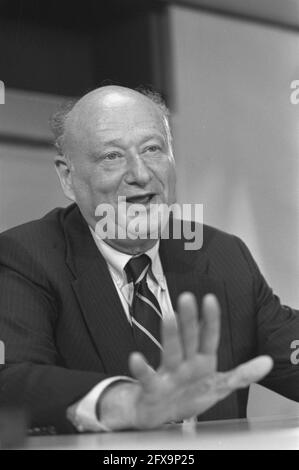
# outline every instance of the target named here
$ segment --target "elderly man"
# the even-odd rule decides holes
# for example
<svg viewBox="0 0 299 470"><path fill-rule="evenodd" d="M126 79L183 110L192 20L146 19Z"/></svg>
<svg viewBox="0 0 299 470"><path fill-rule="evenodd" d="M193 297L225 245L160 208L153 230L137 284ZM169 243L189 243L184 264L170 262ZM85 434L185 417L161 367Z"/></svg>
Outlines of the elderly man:
<svg viewBox="0 0 299 470"><path fill-rule="evenodd" d="M203 246L195 251L185 251L183 239L151 237L151 229L142 237L100 237L97 228L99 205L107 204L114 209L116 226L122 217L118 205L119 197L126 198L125 209L137 203L148 213L153 206L175 203L175 170L167 110L157 95L115 86L106 86L93 91L54 118L53 124L58 152L55 163L64 194L75 203L65 209L56 209L41 219L7 231L0 236L0 336L6 347L6 364L0 372L0 401L2 405L10 404L21 405L28 410L31 425L63 432L154 428L165 423L196 417L201 420L245 417L249 384L262 380L264 385L294 400L299 400L299 369L290 362L290 344L299 334L299 318L297 312L280 304L263 278L245 245L237 238L206 226L203 230Z"/></svg>

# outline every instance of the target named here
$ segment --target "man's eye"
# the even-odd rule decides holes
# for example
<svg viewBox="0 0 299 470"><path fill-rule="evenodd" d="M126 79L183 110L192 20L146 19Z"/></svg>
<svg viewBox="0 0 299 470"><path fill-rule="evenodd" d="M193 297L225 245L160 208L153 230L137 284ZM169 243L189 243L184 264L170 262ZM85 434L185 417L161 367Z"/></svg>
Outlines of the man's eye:
<svg viewBox="0 0 299 470"><path fill-rule="evenodd" d="M105 157L106 160L114 160L120 157L121 155L120 153L116 152L111 152L105 155Z"/></svg>
<svg viewBox="0 0 299 470"><path fill-rule="evenodd" d="M148 147L147 146L146 151L149 152L153 153L161 150L161 147L158 145L152 145Z"/></svg>

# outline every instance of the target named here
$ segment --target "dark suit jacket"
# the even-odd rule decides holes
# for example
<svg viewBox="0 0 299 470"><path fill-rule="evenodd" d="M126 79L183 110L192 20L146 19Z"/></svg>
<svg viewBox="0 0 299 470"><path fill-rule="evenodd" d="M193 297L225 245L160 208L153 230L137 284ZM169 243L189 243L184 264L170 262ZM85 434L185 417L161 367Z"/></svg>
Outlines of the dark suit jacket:
<svg viewBox="0 0 299 470"><path fill-rule="evenodd" d="M65 417L66 408L82 397L97 383L108 376L128 374L128 356L135 348L133 336L106 264L95 244L85 221L76 205L72 205L65 209L55 209L43 218L7 231L0 236L0 340L4 341L6 349L6 364L0 372L0 406L19 405L28 408L31 426L55 426L58 432L75 431ZM217 295L222 308L221 339L218 355L218 368L224 372L259 354L268 353L274 358L275 368L262 384L287 397L299 401L299 367L290 363L290 342L299 338L299 313L280 304L279 299L272 293L243 242L235 237L205 225L203 247L197 251L184 251L184 240L161 240L160 255L174 309L179 294L184 290L193 291L199 302L205 293L211 292ZM243 389L233 394L199 417L203 420L245 417L249 389Z"/></svg>

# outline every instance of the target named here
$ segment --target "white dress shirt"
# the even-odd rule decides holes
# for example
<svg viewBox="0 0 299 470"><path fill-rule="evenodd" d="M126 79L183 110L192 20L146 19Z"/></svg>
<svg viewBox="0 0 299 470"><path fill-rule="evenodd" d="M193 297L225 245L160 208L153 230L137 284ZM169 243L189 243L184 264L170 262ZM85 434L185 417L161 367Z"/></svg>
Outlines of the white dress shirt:
<svg viewBox="0 0 299 470"><path fill-rule="evenodd" d="M84 397L79 401L67 409L67 417L80 432L87 431L109 431L98 419L96 413L96 405L102 393L113 383L120 381L133 381L132 377L117 376L103 380L97 385ZM109 271L121 301L127 320L131 325L131 319L129 309L133 299L134 287L133 283L128 283L124 269L127 263L132 257L132 255L120 252L109 245L105 242L91 229L91 233L98 248L107 263ZM153 247L145 253L149 256L152 262L151 269L147 274L147 282L149 288L158 300L162 313L162 318L173 317L174 313L172 306L166 281L159 256L159 240Z"/></svg>

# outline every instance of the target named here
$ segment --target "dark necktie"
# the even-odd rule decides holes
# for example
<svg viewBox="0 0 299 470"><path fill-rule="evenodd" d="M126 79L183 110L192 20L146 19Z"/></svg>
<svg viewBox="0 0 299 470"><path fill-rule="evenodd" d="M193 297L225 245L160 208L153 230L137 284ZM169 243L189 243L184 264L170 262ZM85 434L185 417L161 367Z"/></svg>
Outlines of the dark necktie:
<svg viewBox="0 0 299 470"><path fill-rule="evenodd" d="M162 316L161 310L158 302L155 296L148 287L146 279L148 270L151 265L151 260L146 254L137 257L131 258L125 267L125 271L127 276L128 282L134 282L134 293L130 311L132 322L133 332L138 349L146 358L150 365L155 369L160 365L160 354L162 349L160 336L160 332Z"/></svg>

